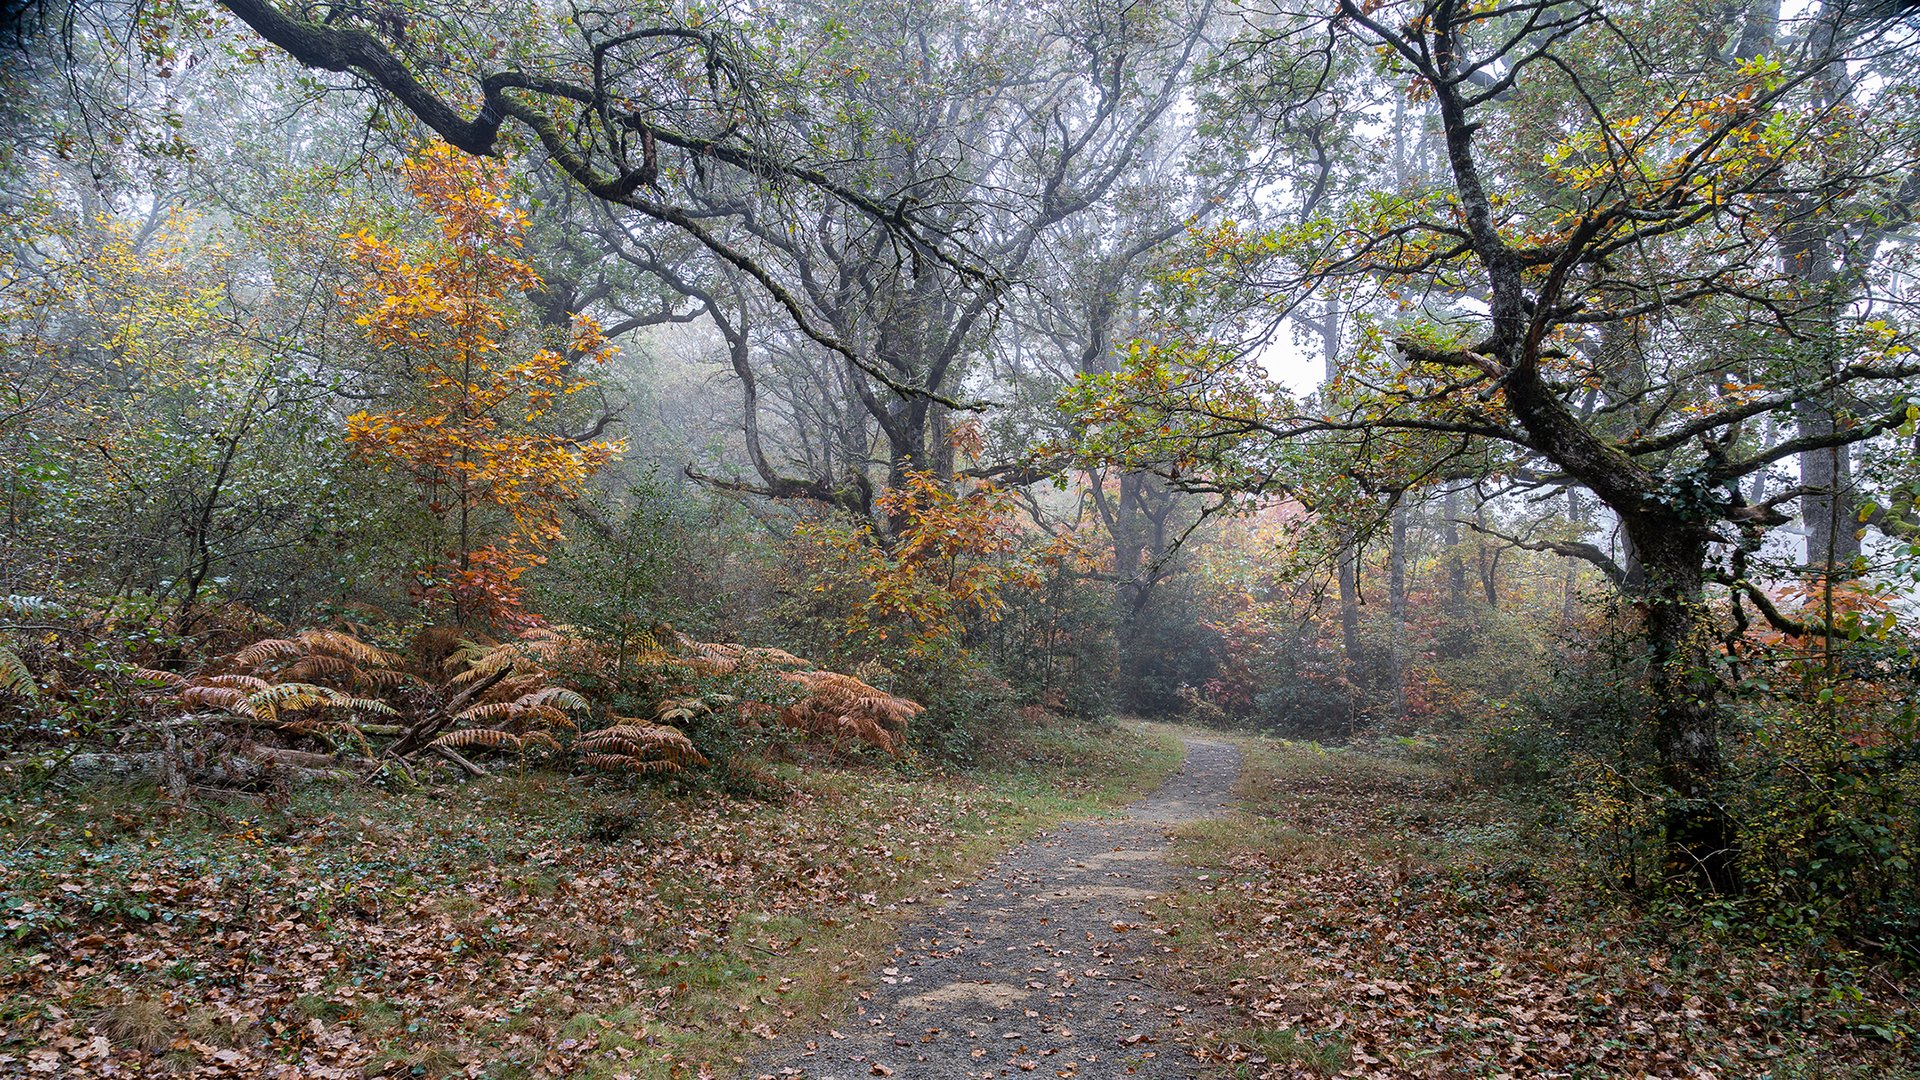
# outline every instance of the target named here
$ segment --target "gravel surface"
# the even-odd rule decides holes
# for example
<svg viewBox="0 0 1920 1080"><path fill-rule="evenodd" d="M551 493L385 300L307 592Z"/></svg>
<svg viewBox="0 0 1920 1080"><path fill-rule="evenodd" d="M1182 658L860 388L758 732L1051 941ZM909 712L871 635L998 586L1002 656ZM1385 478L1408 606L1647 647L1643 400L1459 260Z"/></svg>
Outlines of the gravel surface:
<svg viewBox="0 0 1920 1080"><path fill-rule="evenodd" d="M1198 1066L1188 1049L1196 1008L1155 990L1147 978L1165 947L1144 908L1179 875L1168 859L1167 825L1220 814L1239 770L1239 754L1227 743L1188 738L1182 769L1157 792L1131 807L1125 819L1074 821L1010 851L983 880L955 896L927 922L906 928L892 963L873 975L873 990L835 1028L788 1040L746 1069L745 1077L844 1080L877 1076L935 1080L1030 1075L1082 1078L1195 1076Z"/></svg>

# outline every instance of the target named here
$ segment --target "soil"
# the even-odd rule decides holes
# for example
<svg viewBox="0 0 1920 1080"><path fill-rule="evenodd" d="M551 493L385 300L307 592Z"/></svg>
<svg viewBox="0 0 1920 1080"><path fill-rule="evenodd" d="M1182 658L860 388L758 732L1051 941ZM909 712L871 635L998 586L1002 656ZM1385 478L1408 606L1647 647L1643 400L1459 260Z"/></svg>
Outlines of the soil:
<svg viewBox="0 0 1920 1080"><path fill-rule="evenodd" d="M1192 1048L1201 998L1186 1004L1155 988L1148 977L1169 947L1147 908L1150 902L1173 886L1181 873L1170 861L1169 826L1222 813L1240 767L1238 750L1223 742L1189 738L1180 772L1121 817L1076 821L1011 850L979 883L958 893L927 922L906 928L893 961L872 976L873 987L837 1026L780 1046L747 1068L746 1077L839 1080L880 1076L932 1080L1013 1076L1187 1078L1199 1072Z"/></svg>

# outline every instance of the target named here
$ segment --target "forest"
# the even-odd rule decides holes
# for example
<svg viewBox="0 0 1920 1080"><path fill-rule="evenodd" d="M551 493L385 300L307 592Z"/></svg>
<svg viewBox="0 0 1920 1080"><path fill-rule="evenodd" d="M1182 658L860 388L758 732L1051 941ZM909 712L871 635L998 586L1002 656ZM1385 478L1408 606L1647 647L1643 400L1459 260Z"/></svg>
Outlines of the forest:
<svg viewBox="0 0 1920 1080"><path fill-rule="evenodd" d="M0 1077L671 1077L1920 1077L1920 4L1906 0L577 0L0 0Z"/></svg>

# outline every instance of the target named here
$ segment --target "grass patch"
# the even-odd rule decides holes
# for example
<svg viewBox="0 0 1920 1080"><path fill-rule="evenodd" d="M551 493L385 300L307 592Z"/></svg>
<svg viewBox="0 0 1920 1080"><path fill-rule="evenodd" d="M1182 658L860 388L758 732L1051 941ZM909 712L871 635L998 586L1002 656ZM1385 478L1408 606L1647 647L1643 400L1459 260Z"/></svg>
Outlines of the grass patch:
<svg viewBox="0 0 1920 1080"><path fill-rule="evenodd" d="M977 770L951 775L904 763L787 762L770 770L778 796L762 800L536 773L401 795L353 787L305 791L276 806L249 800L171 805L149 790L47 794L16 804L0 835L0 1018L0 1072L34 1064L83 1075L111 1058L128 1069L261 1069L287 1062L389 1075L531 1075L670 1077L729 1072L769 1036L838 1017L865 976L888 958L902 926L1024 837L1067 818L1106 811L1151 791L1181 759L1177 737L1124 724L1065 724L1022 732L994 747Z"/></svg>

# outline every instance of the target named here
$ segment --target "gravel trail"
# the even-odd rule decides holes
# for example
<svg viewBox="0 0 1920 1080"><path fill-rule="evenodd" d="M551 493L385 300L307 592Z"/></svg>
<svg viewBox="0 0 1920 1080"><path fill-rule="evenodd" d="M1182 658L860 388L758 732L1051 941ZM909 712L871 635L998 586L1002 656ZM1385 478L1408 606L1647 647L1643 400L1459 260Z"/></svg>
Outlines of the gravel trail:
<svg viewBox="0 0 1920 1080"><path fill-rule="evenodd" d="M1158 791L1132 806L1126 818L1078 821L1057 828L1013 849L980 881L957 894L927 921L905 929L892 963L874 974L871 995L832 1029L786 1040L746 1070L745 1077L838 1080L890 1075L907 1080L951 1080L1030 1075L1097 1080L1108 1077L1187 1078L1197 1074L1189 1049L1193 1008L1156 991L1147 977L1165 946L1144 909L1175 883L1179 872L1168 860L1167 826L1221 814L1239 770L1239 752L1225 742L1187 738L1184 765Z"/></svg>

